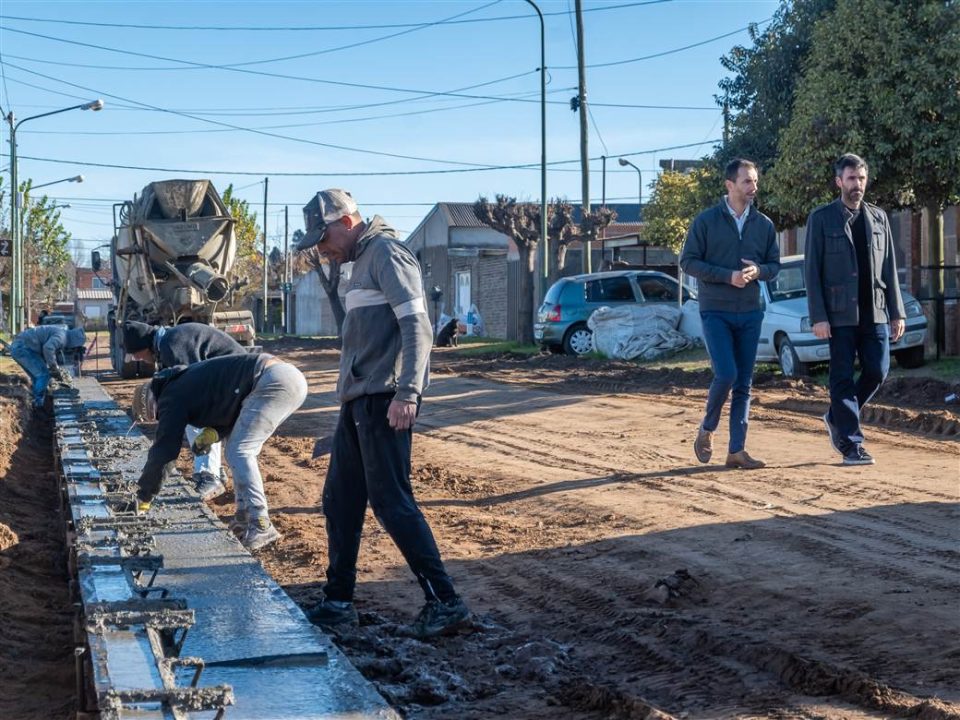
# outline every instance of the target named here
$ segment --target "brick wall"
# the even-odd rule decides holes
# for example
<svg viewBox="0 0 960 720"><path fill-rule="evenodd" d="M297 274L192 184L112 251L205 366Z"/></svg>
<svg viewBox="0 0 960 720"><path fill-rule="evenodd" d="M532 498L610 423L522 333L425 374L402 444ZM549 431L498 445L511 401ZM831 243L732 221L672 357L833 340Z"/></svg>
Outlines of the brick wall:
<svg viewBox="0 0 960 720"><path fill-rule="evenodd" d="M484 331L486 336L505 340L507 336L507 280L506 253L496 256L481 256L477 265L477 274L474 293L475 300L484 322Z"/></svg>

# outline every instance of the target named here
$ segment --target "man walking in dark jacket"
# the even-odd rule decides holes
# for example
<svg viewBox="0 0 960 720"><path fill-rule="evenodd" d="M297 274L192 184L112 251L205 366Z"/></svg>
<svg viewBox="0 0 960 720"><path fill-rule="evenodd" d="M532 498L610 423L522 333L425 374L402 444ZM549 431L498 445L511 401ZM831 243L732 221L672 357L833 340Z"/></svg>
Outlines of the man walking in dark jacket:
<svg viewBox="0 0 960 720"><path fill-rule="evenodd" d="M267 354L254 355L244 354L218 357L188 366L177 366L161 371L135 392L132 411L135 419L158 422L157 432L139 481L138 501L147 508L160 489L169 464L175 462L180 450L182 436L187 425L211 428L221 437L227 435L225 453L232 470L239 513L242 506L247 513L245 529L241 541L249 550L259 549L279 539L280 535L269 519L268 505L257 460L264 443L275 431L303 402L307 393L306 379L297 368Z"/></svg>
<svg viewBox="0 0 960 720"><path fill-rule="evenodd" d="M327 527L329 562L323 600L307 613L313 622L328 628L357 622L357 613L352 603L356 582L356 565L367 503L401 552L421 586L426 602L414 624L414 633L423 638L454 631L468 621L469 611L457 594L441 560L434 536L415 500L409 478L413 427L419 410L421 395L427 386L432 332L426 310L419 264L409 249L398 241L396 232L378 216L364 222L350 193L334 189L319 192L304 208L306 233L297 250L317 246L320 253L336 261L354 263L347 291L338 391L341 408L322 500Z"/></svg>
<svg viewBox="0 0 960 720"><path fill-rule="evenodd" d="M807 222L805 269L809 315L814 335L821 339L829 339L830 355L829 377L831 404L824 418L831 444L843 457L843 465L865 465L874 463L874 459L862 446L864 438L859 413L880 387L889 371L889 346L904 334L906 316L900 290L890 227L886 213L878 207L863 201L868 179L868 164L856 154L845 154L835 164L835 181L841 197L812 211ZM854 362L859 357L861 376L854 382Z"/></svg>
<svg viewBox="0 0 960 720"><path fill-rule="evenodd" d="M183 365L190 365L216 357L247 354L247 350L226 333L214 327L201 323L186 323L168 328L135 321L126 321L123 326L124 348L128 354L140 361L158 365L160 369ZM195 455L193 479L197 491L205 501L216 498L225 492L220 443L216 442ZM192 447L202 428L188 425L186 431L188 444Z"/></svg>
<svg viewBox="0 0 960 720"><path fill-rule="evenodd" d="M731 393L729 450L725 465L730 468L756 469L764 466L763 462L750 456L745 449L753 371L763 316L757 280L770 280L779 273L779 250L772 221L753 206L759 177L754 162L735 158L725 168L725 185L728 193L719 204L701 213L693 222L680 257L680 263L684 272L698 279L698 297L704 338L714 371L714 378L709 389L705 414L694 443L695 454L701 463L710 462L713 450L713 435L718 425L723 407Z"/></svg>

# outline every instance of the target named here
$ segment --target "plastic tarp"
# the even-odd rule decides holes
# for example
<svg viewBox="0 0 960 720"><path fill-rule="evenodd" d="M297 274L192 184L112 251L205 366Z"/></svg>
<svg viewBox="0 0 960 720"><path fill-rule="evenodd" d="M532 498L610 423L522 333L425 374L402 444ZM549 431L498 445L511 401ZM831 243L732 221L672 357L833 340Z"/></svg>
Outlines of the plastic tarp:
<svg viewBox="0 0 960 720"><path fill-rule="evenodd" d="M660 304L605 306L593 312L587 323L593 334L594 350L610 358L651 360L678 352L699 345L699 340L680 331L681 310L674 305Z"/></svg>

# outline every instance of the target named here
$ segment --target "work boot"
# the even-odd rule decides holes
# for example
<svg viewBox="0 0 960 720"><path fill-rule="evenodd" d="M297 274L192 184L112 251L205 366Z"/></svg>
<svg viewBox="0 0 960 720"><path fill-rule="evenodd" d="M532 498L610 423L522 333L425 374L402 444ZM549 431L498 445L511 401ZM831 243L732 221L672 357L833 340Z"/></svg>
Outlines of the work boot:
<svg viewBox="0 0 960 720"><path fill-rule="evenodd" d="M262 516L263 517L253 518L242 538L241 542L248 550L252 551L261 549L280 539L281 535L270 521L268 517Z"/></svg>
<svg viewBox="0 0 960 720"><path fill-rule="evenodd" d="M193 475L196 490L203 501L209 501L225 493L226 489L220 478L208 472L204 471Z"/></svg>
<svg viewBox="0 0 960 720"><path fill-rule="evenodd" d="M705 430L701 427L698 431L698 434L694 444L694 450L697 458L700 462L705 464L709 462L712 456L713 448L713 432Z"/></svg>
<svg viewBox="0 0 960 720"><path fill-rule="evenodd" d="M416 636L423 639L454 633L463 628L468 624L470 617L470 611L460 597L449 603L443 603L439 601L428 601L421 610L413 624L413 631Z"/></svg>
<svg viewBox="0 0 960 720"><path fill-rule="evenodd" d="M727 468L752 469L757 469L765 467L765 462L752 458L744 449L738 452L728 454L725 464Z"/></svg>
<svg viewBox="0 0 960 720"><path fill-rule="evenodd" d="M327 629L336 629L348 626L357 626L359 622L358 614L352 602L331 600L324 598L306 612L308 619L313 623Z"/></svg>

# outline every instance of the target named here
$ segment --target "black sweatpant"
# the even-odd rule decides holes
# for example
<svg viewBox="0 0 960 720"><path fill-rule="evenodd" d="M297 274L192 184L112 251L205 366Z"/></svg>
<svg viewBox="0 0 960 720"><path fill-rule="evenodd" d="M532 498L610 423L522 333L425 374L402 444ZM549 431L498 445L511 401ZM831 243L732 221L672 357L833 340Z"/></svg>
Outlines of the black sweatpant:
<svg viewBox="0 0 960 720"><path fill-rule="evenodd" d="M329 563L324 593L329 600L352 601L356 582L356 567L366 506L368 501L376 517L400 550L421 586L428 601L437 600L448 603L457 597L450 578L445 571L433 534L415 500L409 478L412 438L412 430L396 431L388 425L387 410L393 398L392 394L364 395L343 404L334 437L332 454L322 498L328 541Z"/></svg>

